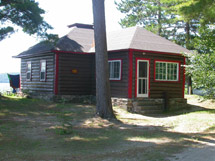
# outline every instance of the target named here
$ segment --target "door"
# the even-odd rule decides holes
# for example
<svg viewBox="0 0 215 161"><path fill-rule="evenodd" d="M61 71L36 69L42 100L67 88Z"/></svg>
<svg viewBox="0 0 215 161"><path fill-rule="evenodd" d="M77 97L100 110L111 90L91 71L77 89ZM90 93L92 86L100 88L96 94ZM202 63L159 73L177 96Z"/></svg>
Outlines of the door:
<svg viewBox="0 0 215 161"><path fill-rule="evenodd" d="M137 60L137 97L148 97L149 89L149 61L147 60Z"/></svg>

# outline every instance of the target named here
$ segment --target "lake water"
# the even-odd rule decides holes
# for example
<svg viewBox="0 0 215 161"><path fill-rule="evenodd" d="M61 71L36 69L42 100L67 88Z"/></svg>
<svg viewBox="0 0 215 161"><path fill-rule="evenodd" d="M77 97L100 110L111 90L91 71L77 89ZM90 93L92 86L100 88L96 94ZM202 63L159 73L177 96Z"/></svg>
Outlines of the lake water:
<svg viewBox="0 0 215 161"><path fill-rule="evenodd" d="M8 90L12 91L12 90L9 83L0 83L0 92L4 92Z"/></svg>

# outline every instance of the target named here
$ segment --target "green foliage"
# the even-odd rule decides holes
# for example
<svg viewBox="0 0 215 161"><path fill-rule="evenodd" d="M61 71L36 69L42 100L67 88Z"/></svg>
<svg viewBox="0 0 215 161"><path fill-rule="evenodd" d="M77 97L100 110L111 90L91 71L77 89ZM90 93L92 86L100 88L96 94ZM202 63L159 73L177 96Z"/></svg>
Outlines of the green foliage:
<svg viewBox="0 0 215 161"><path fill-rule="evenodd" d="M180 16L177 7L180 1L181 0L121 0L121 2L117 3L116 2L117 8L120 12L125 13L125 17L120 21L121 26L128 27L138 25L142 26L148 30L158 34L180 45L185 46L189 49L193 49L193 44L192 40L196 37L197 33L197 29L199 26L199 19L192 19L187 22Z"/></svg>
<svg viewBox="0 0 215 161"><path fill-rule="evenodd" d="M194 39L193 44L197 52L186 55L188 58L186 70L187 74L188 75L192 76L192 77L194 88L204 88L206 96L211 98L215 98L215 43L214 45L215 37L215 30L210 25L210 29L208 25L207 27L201 27L199 30L199 35Z"/></svg>
<svg viewBox="0 0 215 161"><path fill-rule="evenodd" d="M160 1L154 0L122 0L119 3L115 2L119 11L126 14L125 18L121 19L120 22L121 26L126 27L128 27L138 25L142 26L151 31L160 35L166 35L167 29L172 27L169 24L172 19L175 18L175 15L168 12L168 8L169 6L165 3L161 3Z"/></svg>
<svg viewBox="0 0 215 161"><path fill-rule="evenodd" d="M32 35L36 34L39 37L43 39L49 39L53 37L52 35L47 34L47 30L53 28L43 19L42 15L46 12L44 10L40 8L38 2L35 2L35 0L2 0L0 4L0 21L2 25L1 24L0 31L0 41L4 39L8 36L15 32L15 30L14 26L18 26L22 28L23 32L28 33L26 34Z"/></svg>
<svg viewBox="0 0 215 161"><path fill-rule="evenodd" d="M203 24L214 23L215 21L215 1L213 0L189 0L183 1L185 0L179 0L180 2L178 6L178 10L181 16L182 15L186 20L197 19L201 19L201 23Z"/></svg>
<svg viewBox="0 0 215 161"><path fill-rule="evenodd" d="M194 44L195 48L199 53L204 54L213 54L213 53L215 50L215 29L212 29L204 27L205 28L200 28L199 30L199 34L194 40Z"/></svg>
<svg viewBox="0 0 215 161"><path fill-rule="evenodd" d="M191 54L188 56L191 63L190 64L192 65L187 65L186 68L187 73L192 74L192 77L194 84L193 84L195 88L204 88L206 91L206 96L208 96L210 98L215 98L215 52L214 52L210 54L199 54L197 53Z"/></svg>

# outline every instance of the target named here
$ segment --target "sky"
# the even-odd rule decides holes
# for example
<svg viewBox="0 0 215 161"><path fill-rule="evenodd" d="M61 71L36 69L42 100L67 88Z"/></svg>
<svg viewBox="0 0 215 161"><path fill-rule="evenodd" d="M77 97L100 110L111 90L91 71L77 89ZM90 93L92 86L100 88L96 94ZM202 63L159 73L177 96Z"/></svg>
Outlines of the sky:
<svg viewBox="0 0 215 161"><path fill-rule="evenodd" d="M70 29L67 26L74 23L93 24L92 4L92 0L36 0L39 2L39 6L47 12L43 16L46 22L48 22L54 29L50 31L51 33L58 34L60 37L68 33ZM5 73L20 72L20 59L16 58L12 58L12 56L15 56L22 52L26 50L40 41L34 36L30 36L26 34L20 30L8 38L7 38L0 42L0 73ZM118 22L124 16L116 9L116 5L114 4L114 0L105 0L106 27L107 32L117 30L121 28ZM115 1L121 1L117 0Z"/></svg>

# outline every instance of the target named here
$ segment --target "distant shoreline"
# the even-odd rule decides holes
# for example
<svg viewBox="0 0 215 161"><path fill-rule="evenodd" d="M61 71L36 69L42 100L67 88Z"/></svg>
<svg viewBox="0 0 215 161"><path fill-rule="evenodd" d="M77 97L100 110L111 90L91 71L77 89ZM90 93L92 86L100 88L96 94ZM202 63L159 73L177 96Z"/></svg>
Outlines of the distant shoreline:
<svg viewBox="0 0 215 161"><path fill-rule="evenodd" d="M10 84L8 83L1 83L0 81L0 92L4 92L10 90L11 90Z"/></svg>
<svg viewBox="0 0 215 161"><path fill-rule="evenodd" d="M9 83L8 75L6 74L16 75L21 73L10 72L12 73L0 73L0 83Z"/></svg>

